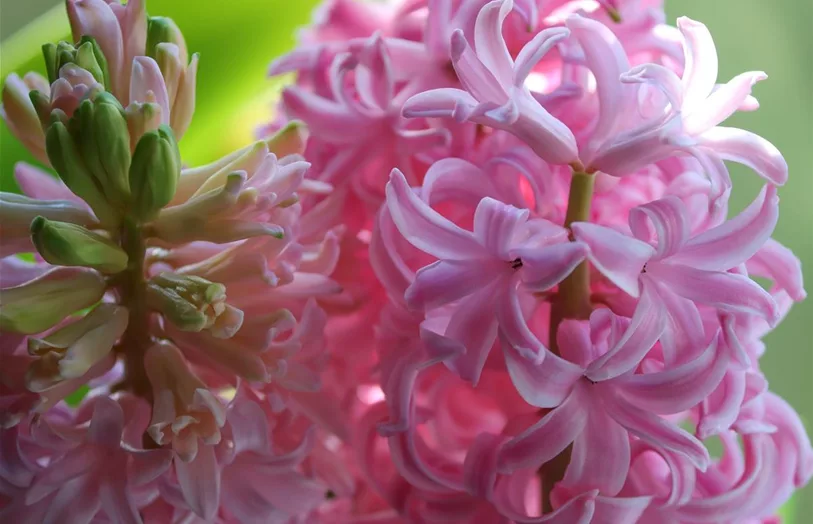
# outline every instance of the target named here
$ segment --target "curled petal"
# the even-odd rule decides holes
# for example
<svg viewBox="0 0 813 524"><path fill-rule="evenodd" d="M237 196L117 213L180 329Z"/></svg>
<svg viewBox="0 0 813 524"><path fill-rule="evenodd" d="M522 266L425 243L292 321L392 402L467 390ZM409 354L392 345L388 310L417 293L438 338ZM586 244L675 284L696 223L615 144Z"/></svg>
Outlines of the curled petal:
<svg viewBox="0 0 813 524"><path fill-rule="evenodd" d="M656 259L668 257L679 251L689 237L689 222L687 218L688 211L683 201L676 197L669 196L634 208L629 212L629 225L636 238L643 241L648 241L652 239L652 234L649 224L653 226L658 248Z"/></svg>
<svg viewBox="0 0 813 524"><path fill-rule="evenodd" d="M547 28L540 32L520 50L515 62L513 76L513 82L515 87L519 88L523 86L526 79L538 62L556 45L571 34L567 28Z"/></svg>
<svg viewBox="0 0 813 524"><path fill-rule="evenodd" d="M502 28L504 21L513 8L513 0L495 0L488 3L480 10L476 19L474 33L474 43L477 56L488 70L492 72L499 83L504 86L510 85L514 64L502 34Z"/></svg>
<svg viewBox="0 0 813 524"><path fill-rule="evenodd" d="M684 56L684 70L682 79L684 91L684 107L690 111L708 97L715 85L718 72L718 57L715 45L708 29L704 24L685 17L680 17L677 21L678 27L683 36Z"/></svg>
<svg viewBox="0 0 813 524"><path fill-rule="evenodd" d="M625 292L634 297L638 297L640 293L639 277L644 266L655 254L655 249L646 243L609 228L584 222L579 222L571 225L574 237L588 246L590 250L587 257L590 262L606 277Z"/></svg>
<svg viewBox="0 0 813 524"><path fill-rule="evenodd" d="M461 83L467 91L473 95L475 99L481 103L488 102L498 105L502 105L509 101L509 96L495 74L499 74L499 70L492 72L481 60L477 53L470 47L462 31L458 29L452 35L451 45L452 63Z"/></svg>
<svg viewBox="0 0 813 524"><path fill-rule="evenodd" d="M528 289L539 292L548 290L562 281L582 262L587 255L589 250L586 244L579 242L566 242L543 247L521 247L511 250L511 256L522 260L521 276L522 280Z"/></svg>
<svg viewBox="0 0 813 524"><path fill-rule="evenodd" d="M505 261L508 257L508 250L519 228L525 224L531 211L525 209L521 209L508 205L486 196L477 206L474 217L473 233L478 242L482 245L491 253Z"/></svg>
<svg viewBox="0 0 813 524"><path fill-rule="evenodd" d="M717 126L705 132L698 137L698 145L718 155L723 159L739 163L749 167L770 183L781 186L786 183L788 176L788 167L785 160L777 148L767 140L751 132L735 128Z"/></svg>
<svg viewBox="0 0 813 524"><path fill-rule="evenodd" d="M460 89L448 88L442 88L428 91L415 95L406 101L402 110L403 116L409 118L428 117L451 117L461 114L470 114L478 104L477 100L469 93Z"/></svg>
<svg viewBox="0 0 813 524"><path fill-rule="evenodd" d="M754 84L759 81L766 79L767 75L763 72L748 72L739 75L713 92L709 97L692 109L690 113L684 116L683 123L685 132L691 135L701 134L727 119L744 103L749 95Z"/></svg>

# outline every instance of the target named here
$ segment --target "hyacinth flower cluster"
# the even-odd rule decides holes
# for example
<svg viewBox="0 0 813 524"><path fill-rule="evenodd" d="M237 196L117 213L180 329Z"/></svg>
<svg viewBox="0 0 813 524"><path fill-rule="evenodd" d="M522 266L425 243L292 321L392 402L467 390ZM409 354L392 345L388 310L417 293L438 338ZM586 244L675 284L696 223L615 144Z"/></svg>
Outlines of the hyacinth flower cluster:
<svg viewBox="0 0 813 524"><path fill-rule="evenodd" d="M10 129L51 173L20 163L14 173L23 194L0 193L0 521L29 522L562 523L765 523L813 474L813 448L798 414L769 388L759 367L764 337L805 294L799 259L772 237L779 215L778 188L787 181L788 166L774 145L749 131L719 125L736 112L759 108L750 90L765 74L752 71L718 83L717 51L705 25L683 17L669 27L660 0L485 0L325 1L293 51L271 63L271 75L294 74L258 141L206 166L189 167L180 158L178 143L193 119L197 63L172 20L147 15L143 0L66 0L73 39L43 47L47 75L9 76L3 88L3 116ZM750 205L729 218L729 161L749 166L765 183ZM65 401L78 388L89 390L79 404Z"/></svg>

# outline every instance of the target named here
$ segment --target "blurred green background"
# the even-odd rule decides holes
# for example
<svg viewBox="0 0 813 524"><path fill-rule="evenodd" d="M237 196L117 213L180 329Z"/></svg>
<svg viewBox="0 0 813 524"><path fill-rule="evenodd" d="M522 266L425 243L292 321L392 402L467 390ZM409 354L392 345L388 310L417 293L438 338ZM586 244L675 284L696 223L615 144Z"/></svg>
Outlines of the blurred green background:
<svg viewBox="0 0 813 524"><path fill-rule="evenodd" d="M791 248L801 258L808 281L813 281L813 39L813 2L809 0L784 0L770 3L763 0L667 0L667 12L670 22L682 14L707 23L715 39L720 57L720 82L746 70L765 70L770 77L754 89L762 107L757 112L737 114L726 124L749 129L769 139L782 151L790 167L790 182L780 190L782 214L774 237ZM196 117L182 143L184 159L192 165L210 161L251 140L254 128L267 119L280 83L268 81L265 74L269 61L292 46L294 29L308 22L315 0L244 0L225 2L190 0L148 0L149 12L174 18L185 34L190 51L201 52ZM781 326L766 338L769 350L761 363L773 390L790 401L801 413L808 429L813 429L813 298L795 307ZM61 9L53 9L61 0L0 0L0 67L3 78L12 71L44 70L38 48L46 41L55 41L68 34L67 21ZM0 185L4 191L16 189L11 176L13 163L31 157L17 144L4 125L0 123ZM760 179L743 167L731 167L735 186L735 211L749 203L760 187ZM813 485L795 495L792 522L803 524L813 522Z"/></svg>

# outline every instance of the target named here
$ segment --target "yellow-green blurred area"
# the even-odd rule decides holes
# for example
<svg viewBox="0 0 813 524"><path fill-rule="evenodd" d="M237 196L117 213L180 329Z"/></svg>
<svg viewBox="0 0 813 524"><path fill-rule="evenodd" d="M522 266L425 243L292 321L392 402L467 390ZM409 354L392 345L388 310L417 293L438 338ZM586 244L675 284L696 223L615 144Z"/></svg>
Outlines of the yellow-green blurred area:
<svg viewBox="0 0 813 524"><path fill-rule="evenodd" d="M790 167L790 182L780 190L782 214L774 237L791 248L801 259L809 282L813 280L813 79L813 0L667 0L667 15L672 24L677 16L686 15L708 25L715 39L720 57L720 82L746 70L764 70L770 78L756 86L755 93L762 106L757 112L734 115L726 125L747 128L771 140L783 153ZM265 77L269 60L292 47L295 29L308 22L315 0L148 0L149 12L174 18L185 34L190 51L201 53L196 116L181 145L185 161L194 164L210 161L251 140L256 126L269 118L272 100L280 85ZM767 337L768 351L761 363L773 390L790 401L800 413L809 429L813 429L813 297L794 308L778 329ZM67 21L62 10L50 10L61 0L0 0L0 36L3 42L0 63L3 77L13 71L44 70L39 48L46 41L56 41L68 35ZM3 190L16 190L11 174L15 161L32 159L0 123L0 182ZM740 209L753 198L762 182L755 174L739 166L731 166L735 186L733 212ZM813 523L813 487L809 487L794 497L792 523Z"/></svg>

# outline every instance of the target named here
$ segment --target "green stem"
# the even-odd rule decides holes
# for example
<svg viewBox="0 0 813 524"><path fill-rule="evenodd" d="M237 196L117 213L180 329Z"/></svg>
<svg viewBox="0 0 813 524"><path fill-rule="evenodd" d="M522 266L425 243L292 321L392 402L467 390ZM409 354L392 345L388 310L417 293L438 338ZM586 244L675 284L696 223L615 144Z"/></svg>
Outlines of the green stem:
<svg viewBox="0 0 813 524"><path fill-rule="evenodd" d="M123 387L151 402L152 392L144 367L144 356L152 342L149 332L149 311L146 301L146 285L144 267L146 248L140 225L127 219L122 227L121 238L121 245L129 257L128 267L123 277L120 290L122 304L128 308L129 314L128 325L120 344L120 349L123 353L125 361L125 375Z"/></svg>
<svg viewBox="0 0 813 524"><path fill-rule="evenodd" d="M560 355L557 340L558 327L564 319L588 319L592 309L590 301L590 276L588 263L584 261L559 285L557 297L552 306L550 317L550 330L549 345L552 353ZM569 228L572 223L589 220L594 183L594 175L576 171L572 177L564 226ZM561 480L570 461L571 447L567 447L561 454L542 466L540 470L542 485L542 506L543 514L553 511L550 496L555 484Z"/></svg>

